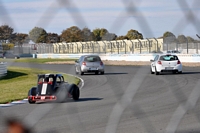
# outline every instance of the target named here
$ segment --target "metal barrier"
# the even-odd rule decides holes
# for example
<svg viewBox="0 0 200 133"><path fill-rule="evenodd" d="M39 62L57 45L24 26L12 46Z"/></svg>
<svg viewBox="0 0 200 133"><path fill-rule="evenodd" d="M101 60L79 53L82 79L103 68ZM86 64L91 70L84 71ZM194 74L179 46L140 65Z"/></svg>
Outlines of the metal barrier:
<svg viewBox="0 0 200 133"><path fill-rule="evenodd" d="M7 63L5 62L0 62L0 77L5 76L7 73Z"/></svg>
<svg viewBox="0 0 200 133"><path fill-rule="evenodd" d="M98 54L101 58L103 60L108 60L125 61L149 61L154 58L156 54ZM84 54L36 54L38 55L34 55L33 58L58 58L63 59L68 58L73 59L77 59L82 55L86 55ZM200 55L198 54L177 54L181 62L200 62L200 57L199 59ZM87 53L85 54L89 54L91 53Z"/></svg>

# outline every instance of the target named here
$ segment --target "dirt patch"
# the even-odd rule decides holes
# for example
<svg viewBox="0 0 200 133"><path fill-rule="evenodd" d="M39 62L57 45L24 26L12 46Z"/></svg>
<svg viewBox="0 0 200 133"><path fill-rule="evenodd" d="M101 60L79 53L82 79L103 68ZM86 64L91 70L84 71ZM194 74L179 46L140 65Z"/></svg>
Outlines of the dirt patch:
<svg viewBox="0 0 200 133"><path fill-rule="evenodd" d="M103 61L105 65L113 65L126 66L130 65L134 66L147 65L147 66L150 65L150 61L148 62L131 61L109 61L105 60ZM46 62L46 64L75 64L75 62L73 61L62 61L57 62ZM185 66L195 67L200 66L200 63L199 62L197 63L182 62L182 65Z"/></svg>

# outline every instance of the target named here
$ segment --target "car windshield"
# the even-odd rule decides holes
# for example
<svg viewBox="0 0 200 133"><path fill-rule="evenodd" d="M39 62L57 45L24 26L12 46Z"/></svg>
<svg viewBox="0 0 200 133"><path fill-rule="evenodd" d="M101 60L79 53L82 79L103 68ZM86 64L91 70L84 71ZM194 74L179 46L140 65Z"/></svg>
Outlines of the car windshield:
<svg viewBox="0 0 200 133"><path fill-rule="evenodd" d="M101 61L99 57L97 56L89 56L85 58L84 61L91 62Z"/></svg>
<svg viewBox="0 0 200 133"><path fill-rule="evenodd" d="M160 60L167 61L171 61L178 60L178 57L175 55L164 55L160 57Z"/></svg>

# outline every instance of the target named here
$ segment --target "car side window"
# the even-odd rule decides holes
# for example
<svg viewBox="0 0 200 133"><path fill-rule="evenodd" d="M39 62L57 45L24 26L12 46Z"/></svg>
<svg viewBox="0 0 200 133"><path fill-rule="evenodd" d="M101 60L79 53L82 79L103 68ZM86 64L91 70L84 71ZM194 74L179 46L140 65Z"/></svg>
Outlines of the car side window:
<svg viewBox="0 0 200 133"><path fill-rule="evenodd" d="M157 61L159 57L159 55L156 55L154 59L154 61Z"/></svg>
<svg viewBox="0 0 200 133"><path fill-rule="evenodd" d="M79 59L79 63L80 62L83 60L83 56L82 55Z"/></svg>

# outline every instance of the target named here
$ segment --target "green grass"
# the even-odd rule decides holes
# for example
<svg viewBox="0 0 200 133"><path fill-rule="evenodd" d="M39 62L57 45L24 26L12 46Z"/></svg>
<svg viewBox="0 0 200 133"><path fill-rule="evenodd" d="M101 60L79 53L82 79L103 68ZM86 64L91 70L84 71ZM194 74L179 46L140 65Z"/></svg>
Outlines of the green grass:
<svg viewBox="0 0 200 133"><path fill-rule="evenodd" d="M27 98L28 92L28 91L31 87L36 86L37 80L37 76L38 74L51 73L58 73L60 72L55 72L43 70L37 69L26 68L16 67L8 67L7 75L0 79L0 103L7 103L12 101L19 100L26 98ZM78 84L80 82L78 78L65 74L62 73L64 76L66 82Z"/></svg>
<svg viewBox="0 0 200 133"><path fill-rule="evenodd" d="M0 59L0 62L17 62L32 63L40 63L53 62L57 62L60 61L58 62L70 61L74 61L77 59L58 59L44 58L38 59L40 58L21 58L19 59Z"/></svg>

